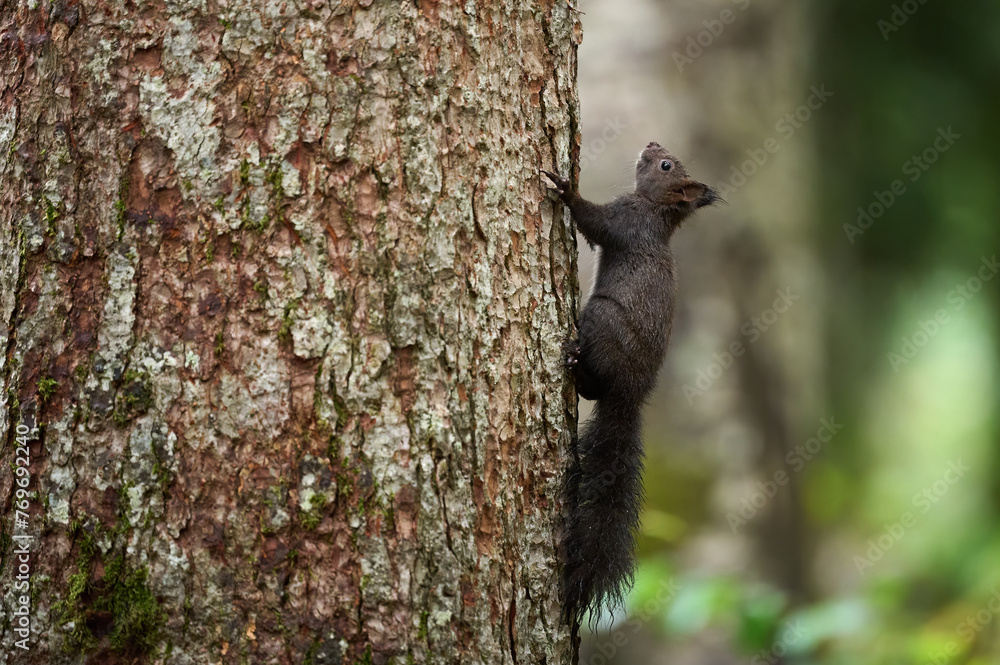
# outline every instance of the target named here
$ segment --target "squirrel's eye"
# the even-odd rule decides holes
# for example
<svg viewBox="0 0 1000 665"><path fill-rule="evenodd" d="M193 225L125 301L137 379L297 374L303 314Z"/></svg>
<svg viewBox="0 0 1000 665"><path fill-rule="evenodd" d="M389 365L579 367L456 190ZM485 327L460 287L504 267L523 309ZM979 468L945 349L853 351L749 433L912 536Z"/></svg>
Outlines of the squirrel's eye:
<svg viewBox="0 0 1000 665"><path fill-rule="evenodd" d="M673 166L672 162L669 160L664 160L660 162L660 167L662 171L667 172L671 170Z"/></svg>

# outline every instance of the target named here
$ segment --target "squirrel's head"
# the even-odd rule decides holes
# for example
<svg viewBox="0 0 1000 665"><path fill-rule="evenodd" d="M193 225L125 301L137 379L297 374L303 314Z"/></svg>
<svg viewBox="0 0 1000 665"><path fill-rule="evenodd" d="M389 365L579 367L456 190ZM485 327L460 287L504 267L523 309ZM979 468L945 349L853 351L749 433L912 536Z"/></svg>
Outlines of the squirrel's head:
<svg viewBox="0 0 1000 665"><path fill-rule="evenodd" d="M650 142L641 153L636 165L636 194L648 199L655 203L670 207L679 215L678 221L698 209L722 200L715 190L704 184L691 179L679 160L656 142Z"/></svg>

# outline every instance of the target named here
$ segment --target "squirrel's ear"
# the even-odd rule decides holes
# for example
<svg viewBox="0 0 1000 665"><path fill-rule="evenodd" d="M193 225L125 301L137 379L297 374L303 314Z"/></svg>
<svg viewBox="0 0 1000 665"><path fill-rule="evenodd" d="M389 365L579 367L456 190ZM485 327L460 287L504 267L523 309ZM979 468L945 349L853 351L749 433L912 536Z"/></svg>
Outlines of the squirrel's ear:
<svg viewBox="0 0 1000 665"><path fill-rule="evenodd" d="M695 203L696 208L700 208L705 206L712 205L718 202L726 203L715 189L711 187L705 186L702 194Z"/></svg>
<svg viewBox="0 0 1000 665"><path fill-rule="evenodd" d="M706 186L698 182L691 180L685 180L672 190L673 198L678 202L682 201L689 202L696 202L703 196L706 190Z"/></svg>
<svg viewBox="0 0 1000 665"><path fill-rule="evenodd" d="M691 180L685 180L671 191L671 198L673 203L684 202L694 203L695 208L700 208L720 201L724 202L716 190L699 182Z"/></svg>

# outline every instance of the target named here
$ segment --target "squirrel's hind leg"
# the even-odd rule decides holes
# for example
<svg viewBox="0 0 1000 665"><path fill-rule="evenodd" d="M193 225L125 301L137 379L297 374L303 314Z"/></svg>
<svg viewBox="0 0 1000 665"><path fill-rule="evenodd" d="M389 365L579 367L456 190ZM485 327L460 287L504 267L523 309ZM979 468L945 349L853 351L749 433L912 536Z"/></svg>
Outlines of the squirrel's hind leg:
<svg viewBox="0 0 1000 665"><path fill-rule="evenodd" d="M589 362L580 345L579 341L574 340L564 343L563 348L565 354L565 365L573 373L578 394L585 399L590 400L602 399L606 391L605 382L599 380L593 373L591 368L592 362Z"/></svg>

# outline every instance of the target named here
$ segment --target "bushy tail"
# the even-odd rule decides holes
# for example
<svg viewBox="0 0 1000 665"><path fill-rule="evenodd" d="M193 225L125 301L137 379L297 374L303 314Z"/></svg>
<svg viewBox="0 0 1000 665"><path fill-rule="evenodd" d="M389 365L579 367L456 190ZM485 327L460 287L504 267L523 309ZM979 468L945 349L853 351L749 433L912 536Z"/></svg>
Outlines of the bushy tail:
<svg viewBox="0 0 1000 665"><path fill-rule="evenodd" d="M608 398L598 402L577 445L576 456L567 479L566 498L568 506L564 558L564 618L575 628L589 610L596 621L603 607L611 608L621 604L632 584L635 565L634 552L643 495L642 484L641 404L628 404Z"/></svg>

